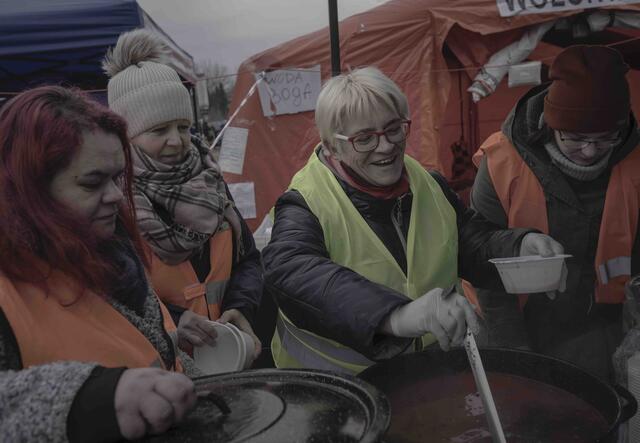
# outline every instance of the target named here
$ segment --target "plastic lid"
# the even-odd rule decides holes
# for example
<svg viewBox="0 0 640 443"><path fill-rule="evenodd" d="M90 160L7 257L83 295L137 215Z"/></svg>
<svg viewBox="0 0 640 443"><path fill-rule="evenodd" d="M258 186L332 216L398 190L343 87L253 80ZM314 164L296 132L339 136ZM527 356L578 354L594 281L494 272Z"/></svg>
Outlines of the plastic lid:
<svg viewBox="0 0 640 443"><path fill-rule="evenodd" d="M324 371L289 369L259 369L202 377L194 380L199 397L196 407L181 424L160 435L146 439L146 441L179 442L246 442L257 443L276 442L280 443L309 442L352 442L369 443L378 442L389 424L390 416L388 401L379 391L368 383L352 376L343 376Z"/></svg>

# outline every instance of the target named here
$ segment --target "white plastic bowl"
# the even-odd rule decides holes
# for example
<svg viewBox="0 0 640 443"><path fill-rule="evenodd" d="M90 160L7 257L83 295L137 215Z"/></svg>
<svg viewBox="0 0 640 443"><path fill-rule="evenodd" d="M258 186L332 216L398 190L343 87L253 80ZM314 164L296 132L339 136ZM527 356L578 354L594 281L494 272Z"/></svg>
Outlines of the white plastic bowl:
<svg viewBox="0 0 640 443"><path fill-rule="evenodd" d="M563 291L566 278L566 271L562 272L565 267L565 258L570 257L572 255L562 254L550 257L528 256L490 259L489 261L496 266L501 278L507 293L518 294L522 294L542 292L548 292L558 290Z"/></svg>
<svg viewBox="0 0 640 443"><path fill-rule="evenodd" d="M242 369L246 369L253 363L254 357L254 343L252 337L229 322L227 325L231 329L232 329L238 338L242 343L242 348L241 352L243 356L243 360Z"/></svg>
<svg viewBox="0 0 640 443"><path fill-rule="evenodd" d="M246 359L245 345L241 338L227 325L214 322L216 331L218 335L216 339L216 344L212 346L207 344L194 348L194 361L197 367L207 375L236 371L243 369L245 359Z"/></svg>

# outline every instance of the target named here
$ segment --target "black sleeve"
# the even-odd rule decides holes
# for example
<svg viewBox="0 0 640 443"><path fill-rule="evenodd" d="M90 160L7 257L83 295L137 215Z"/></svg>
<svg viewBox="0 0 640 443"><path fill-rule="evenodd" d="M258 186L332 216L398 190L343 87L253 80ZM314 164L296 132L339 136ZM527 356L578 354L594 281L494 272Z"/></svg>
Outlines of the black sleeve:
<svg viewBox="0 0 640 443"><path fill-rule="evenodd" d="M503 229L487 220L483 215L466 206L458 196L449 186L443 176L431 170L431 175L436 179L448 200L455 210L457 217L458 239L458 253L459 275L477 287L504 290L500 277L494 265L487 260L493 258L519 256L520 247L522 239L526 234L537 231L530 229Z"/></svg>
<svg viewBox="0 0 640 443"><path fill-rule="evenodd" d="M234 264L231 277L223 300L222 311L233 309L238 309L254 327L254 317L260 303L263 291L263 273L261 255L256 247L251 231L237 209L235 210L240 219L242 229L241 236L241 245L236 245L240 252L238 261ZM230 193L227 186L227 195L232 198Z"/></svg>
<svg viewBox="0 0 640 443"><path fill-rule="evenodd" d="M20 351L16 339L15 335L2 309L0 307L0 370L19 370L23 369Z"/></svg>
<svg viewBox="0 0 640 443"><path fill-rule="evenodd" d="M67 420L67 434L70 443L81 442L102 442L117 441L122 439L116 415L114 402L116 387L125 368L107 368L98 366L91 373L74 398Z"/></svg>
<svg viewBox="0 0 640 443"><path fill-rule="evenodd" d="M172 319L176 326L179 324L180 319L186 308L185 308L181 306L162 302L166 305L165 306L169 312Z"/></svg>
<svg viewBox="0 0 640 443"><path fill-rule="evenodd" d="M497 291L478 289L477 295L483 314L485 327L488 334L489 343L494 346L522 348L529 346L522 313L517 295L508 294L502 290ZM496 225L505 229L508 225L508 219L505 211L497 195L488 169L486 156L483 156L471 192L471 207L476 211Z"/></svg>
<svg viewBox="0 0 640 443"><path fill-rule="evenodd" d="M325 246L322 227L299 193L293 189L280 197L275 206L275 219L270 243L263 251L265 267L265 286L275 299L279 307L296 326L341 343L372 359L388 358L402 351L412 343L410 339L378 335L377 330L387 315L396 308L410 302L406 296L369 280L349 269L334 263L330 258Z"/></svg>
<svg viewBox="0 0 640 443"><path fill-rule="evenodd" d="M478 170L475 179L471 192L471 206L475 211L480 213L487 219L496 225L504 228L508 226L507 216L495 190L488 170L486 156L483 156Z"/></svg>

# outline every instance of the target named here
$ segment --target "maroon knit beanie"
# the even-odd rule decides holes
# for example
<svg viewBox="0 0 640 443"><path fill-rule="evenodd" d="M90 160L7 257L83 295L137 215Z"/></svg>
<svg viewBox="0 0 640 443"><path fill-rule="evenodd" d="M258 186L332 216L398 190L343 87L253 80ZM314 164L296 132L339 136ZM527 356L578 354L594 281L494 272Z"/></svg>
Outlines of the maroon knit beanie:
<svg viewBox="0 0 640 443"><path fill-rule="evenodd" d="M544 100L544 119L551 128L570 132L587 133L612 131L626 124L630 110L629 88L625 75L629 68L619 51L612 48L600 46L577 45L566 48L556 57L549 71L549 77L553 81Z"/></svg>

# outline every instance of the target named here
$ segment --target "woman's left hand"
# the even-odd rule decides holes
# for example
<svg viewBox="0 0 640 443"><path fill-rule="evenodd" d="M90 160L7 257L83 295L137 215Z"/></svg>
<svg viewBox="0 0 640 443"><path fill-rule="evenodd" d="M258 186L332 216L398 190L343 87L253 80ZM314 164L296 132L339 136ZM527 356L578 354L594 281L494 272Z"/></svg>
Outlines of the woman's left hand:
<svg viewBox="0 0 640 443"><path fill-rule="evenodd" d="M522 240L520 250L520 256L539 255L543 257L550 257L559 254L563 254L564 250L563 246L548 235L539 233L528 233Z"/></svg>
<svg viewBox="0 0 640 443"><path fill-rule="evenodd" d="M260 341L254 333L252 328L249 322L239 310L235 309L230 309L225 311L217 321L220 323L225 323L230 322L232 323L241 330L251 336L254 342L255 346L254 354L253 358L255 359L260 355L262 346Z"/></svg>
<svg viewBox="0 0 640 443"><path fill-rule="evenodd" d="M187 310L181 315L177 329L178 347L191 355L194 346L196 347L203 346L205 343L214 346L217 335L213 322L209 321L207 317L199 315L191 311Z"/></svg>

